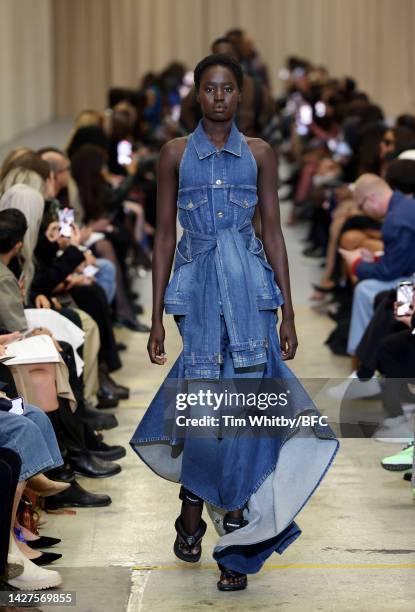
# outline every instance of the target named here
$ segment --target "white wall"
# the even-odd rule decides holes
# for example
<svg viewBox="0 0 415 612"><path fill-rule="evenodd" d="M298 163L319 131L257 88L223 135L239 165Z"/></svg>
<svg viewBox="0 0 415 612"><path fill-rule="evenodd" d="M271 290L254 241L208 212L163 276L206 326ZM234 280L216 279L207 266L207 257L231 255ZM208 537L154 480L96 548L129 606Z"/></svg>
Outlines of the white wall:
<svg viewBox="0 0 415 612"><path fill-rule="evenodd" d="M22 132L37 126L51 119L53 115L53 61L52 38L52 0L0 0L0 144L12 139Z"/></svg>

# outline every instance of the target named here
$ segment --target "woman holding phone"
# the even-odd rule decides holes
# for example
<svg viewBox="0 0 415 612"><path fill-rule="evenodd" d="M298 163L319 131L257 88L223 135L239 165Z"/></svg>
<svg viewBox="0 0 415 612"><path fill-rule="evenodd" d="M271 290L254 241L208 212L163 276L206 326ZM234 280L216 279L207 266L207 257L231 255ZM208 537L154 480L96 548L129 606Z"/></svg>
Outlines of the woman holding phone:
<svg viewBox="0 0 415 612"><path fill-rule="evenodd" d="M298 428L282 434L262 436L242 428L234 427L230 436L206 434L195 437L166 434L167 387L170 383L180 388L224 380L236 382L246 378L258 387L264 379L277 378L297 387L287 412L298 415L311 401L284 362L294 357L297 346L286 250L281 229L277 191L277 166L272 148L260 139L246 137L237 130L234 120L242 88L242 69L236 61L225 55L211 55L202 60L194 70L195 86L203 117L193 134L167 143L161 151L158 167L157 227L153 263L153 312L148 351L151 362L160 365L166 363L163 309L175 316L183 341L183 350L149 407L131 441L134 451L160 476L180 483L181 514L176 520L175 554L184 561L196 563L201 557L201 541L207 526L201 517L204 503L220 536L213 554L220 570L219 591L233 591L247 588L247 574L257 572L272 552L281 552L302 533L293 520L320 482L338 449L338 443L329 427ZM252 222L256 210L262 222L262 242L256 237ZM176 212L184 232L176 248ZM276 334L277 310L282 305L280 340ZM174 252L174 274L168 284Z"/></svg>

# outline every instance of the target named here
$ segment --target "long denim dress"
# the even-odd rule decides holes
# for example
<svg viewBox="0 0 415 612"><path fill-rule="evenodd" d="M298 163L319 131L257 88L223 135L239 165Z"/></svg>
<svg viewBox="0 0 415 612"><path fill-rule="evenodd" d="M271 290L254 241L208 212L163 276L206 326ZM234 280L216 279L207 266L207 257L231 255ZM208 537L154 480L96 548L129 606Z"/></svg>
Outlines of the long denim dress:
<svg viewBox="0 0 415 612"><path fill-rule="evenodd" d="M233 125L225 146L220 151L210 142L201 123L189 137L180 165L177 207L183 234L176 248L174 272L165 292L164 303L166 313L175 315L183 341L183 349L151 403L130 441L132 447L143 461L161 477L180 483L205 500L209 514L220 537L213 553L214 558L229 569L246 573L256 573L272 552L282 553L301 533L294 519L321 481L333 460L340 444L328 426L298 427L280 436L252 436L241 430L228 437L211 435L181 438L175 432L167 433L164 423L166 412L166 384L177 380L196 385L201 382L247 378L260 380L267 378L291 381L295 388L291 397L289 417L305 412L319 414L297 379L282 360L276 327L277 309L283 302L272 268L266 260L262 242L255 236L251 222L257 202L257 165L244 136ZM248 522L246 526L231 533L224 533L222 520L227 511L241 508Z"/></svg>

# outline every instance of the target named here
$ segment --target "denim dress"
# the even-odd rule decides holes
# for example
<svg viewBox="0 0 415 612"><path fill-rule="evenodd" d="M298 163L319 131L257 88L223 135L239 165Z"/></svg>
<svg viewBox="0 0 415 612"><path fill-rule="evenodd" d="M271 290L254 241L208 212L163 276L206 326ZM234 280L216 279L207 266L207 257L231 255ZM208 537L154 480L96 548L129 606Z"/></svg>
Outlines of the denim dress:
<svg viewBox="0 0 415 612"><path fill-rule="evenodd" d="M292 427L279 436L251 436L242 428L230 436L214 435L209 430L205 435L182 437L174 431L166 431L165 423L168 389L177 382L177 389L197 387L211 381L247 379L258 385L265 379L285 380L292 390L291 400L284 414L290 418L306 413L320 416L306 392L282 359L277 332L277 309L284 302L261 242L254 234L252 219L258 199L257 188L257 165L244 136L233 125L225 146L218 151L205 134L202 121L190 136L180 164L177 203L179 220L183 233L176 248L173 273L164 295L165 313L174 315L183 341L183 349L140 422L130 442L137 455L157 474L169 480L182 483L185 487L205 500L208 512L220 537L213 551L214 559L230 569L244 573L256 573L273 551L281 554L301 533L294 519L320 483L337 453L339 444L330 427L317 425ZM232 533L225 533L222 523L226 511L241 509L248 524Z"/></svg>

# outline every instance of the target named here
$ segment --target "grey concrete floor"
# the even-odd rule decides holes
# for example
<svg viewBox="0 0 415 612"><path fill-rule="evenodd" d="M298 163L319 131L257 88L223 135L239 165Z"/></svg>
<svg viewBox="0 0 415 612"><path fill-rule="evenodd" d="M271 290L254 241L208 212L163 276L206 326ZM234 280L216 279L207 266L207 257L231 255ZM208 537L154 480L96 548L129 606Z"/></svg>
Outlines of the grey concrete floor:
<svg viewBox="0 0 415 612"><path fill-rule="evenodd" d="M281 557L274 555L258 575L250 577L248 590L239 593L221 594L216 590L217 571L210 554L217 537L210 527L204 539L201 563L189 567L176 560L172 552L174 537L173 523L179 511L178 487L155 476L128 447L126 459L121 460L122 473L114 478L99 481L80 479L81 484L92 491L109 493L114 501L108 508L79 510L74 514L49 515L41 533L62 538L62 562L54 564L64 577L64 590L77 592L77 611L83 612L171 612L177 610L251 611L256 610L319 611L398 612L415 611L414 571L415 567L415 508L407 483L397 474L385 472L379 464L382 457L400 448L396 445L381 444L370 440L342 439L340 450L331 469L317 491L297 518L303 534ZM320 274L318 263L306 261L300 256L302 228L285 228L289 254L297 327L300 343L298 354L291 367L301 377L341 378L350 372L348 360L333 356L323 344L332 326L328 318L311 309L308 302L310 283L318 279ZM121 426L105 435L107 443L128 445L128 440L180 349L179 338L171 317L166 317L166 349L169 361L165 368L152 365L146 360L146 335L122 331L117 334L130 347L123 357L124 368L116 378L131 387L131 398L115 410ZM150 282L148 278L137 282L146 310L143 320L149 322ZM63 123L50 128L57 144L65 141ZM357 404L360 412L370 404ZM37 141L38 146L48 143L42 138ZM284 205L283 218L288 213Z"/></svg>

